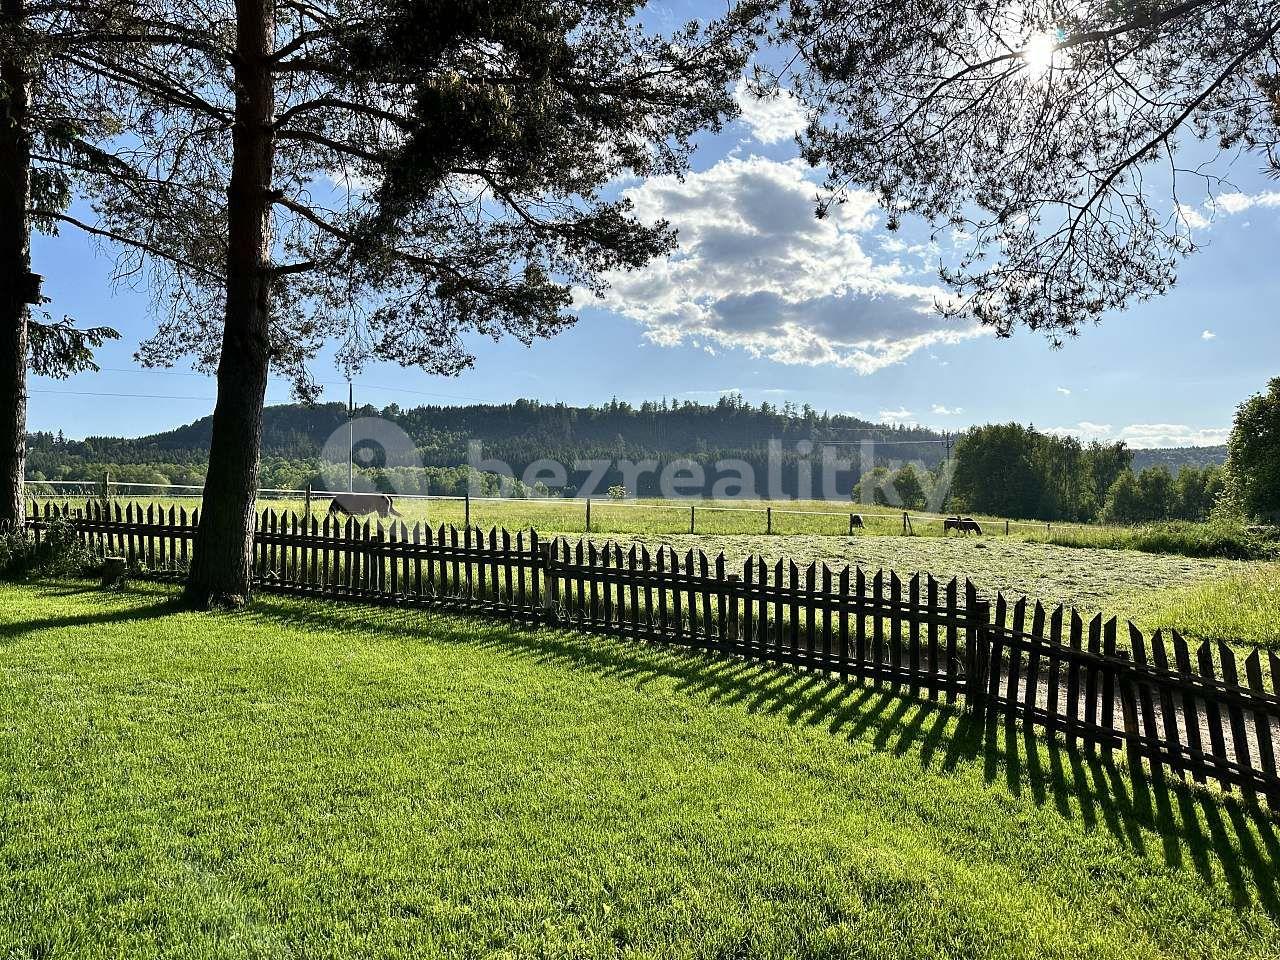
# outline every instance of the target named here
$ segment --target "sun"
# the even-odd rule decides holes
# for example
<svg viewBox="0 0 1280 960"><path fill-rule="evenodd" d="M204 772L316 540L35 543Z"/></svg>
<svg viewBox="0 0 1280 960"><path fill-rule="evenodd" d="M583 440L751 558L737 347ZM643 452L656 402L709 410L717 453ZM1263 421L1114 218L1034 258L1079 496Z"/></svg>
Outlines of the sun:
<svg viewBox="0 0 1280 960"><path fill-rule="evenodd" d="M1063 38L1060 30L1039 31L1029 36L1021 54L1027 66L1028 73L1035 78L1041 78L1054 64L1058 45Z"/></svg>

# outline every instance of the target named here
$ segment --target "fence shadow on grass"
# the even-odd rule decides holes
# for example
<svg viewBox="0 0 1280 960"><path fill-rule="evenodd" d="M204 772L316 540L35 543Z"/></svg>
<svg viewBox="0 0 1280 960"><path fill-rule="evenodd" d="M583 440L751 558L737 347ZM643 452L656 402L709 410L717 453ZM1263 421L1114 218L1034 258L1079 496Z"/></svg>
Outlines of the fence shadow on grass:
<svg viewBox="0 0 1280 960"><path fill-rule="evenodd" d="M490 649L537 664L591 672L639 688L658 680L672 681L676 689L714 705L781 717L789 723L824 728L833 735L870 744L874 749L917 758L922 768L939 774L979 761L988 784L1001 779L1008 790L1091 830L1104 830L1141 856L1178 869L1194 869L1209 887L1225 886L1238 907L1256 900L1271 917L1280 920L1280 838L1273 816L1237 794L1230 795L1120 766L1097 751L1080 749L996 715L980 723L958 705L947 706L883 685L845 683L833 678L676 647L550 630L512 630L501 622L469 620L463 630L453 618L337 603L312 602L305 608L263 597L249 616L322 629Z"/></svg>

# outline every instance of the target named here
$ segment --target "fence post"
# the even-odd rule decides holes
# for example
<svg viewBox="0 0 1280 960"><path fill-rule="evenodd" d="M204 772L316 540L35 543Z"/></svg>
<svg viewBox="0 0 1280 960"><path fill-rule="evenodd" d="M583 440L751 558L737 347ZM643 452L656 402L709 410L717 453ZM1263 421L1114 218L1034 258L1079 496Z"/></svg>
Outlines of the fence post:
<svg viewBox="0 0 1280 960"><path fill-rule="evenodd" d="M968 622L965 652L965 686L964 695L971 714L978 720L982 720L986 714L989 671L995 667L991 662L990 603L985 600L976 600L966 612Z"/></svg>
<svg viewBox="0 0 1280 960"><path fill-rule="evenodd" d="M586 529L586 533L591 533L591 499L587 497L585 509Z"/></svg>
<svg viewBox="0 0 1280 960"><path fill-rule="evenodd" d="M108 504L110 501L110 471L105 469L103 476L103 481L102 498L104 505Z"/></svg>
<svg viewBox="0 0 1280 960"><path fill-rule="evenodd" d="M908 531L908 515L906 511L904 511L902 516L903 526L902 531L903 535L906 535Z"/></svg>
<svg viewBox="0 0 1280 960"><path fill-rule="evenodd" d="M771 535L773 531L772 518L772 506L766 506L766 533Z"/></svg>
<svg viewBox="0 0 1280 960"><path fill-rule="evenodd" d="M690 512L690 526L689 533L694 535L695 529L695 516L696 506L691 503Z"/></svg>
<svg viewBox="0 0 1280 960"><path fill-rule="evenodd" d="M464 524L466 528L470 529L470 493L468 489L464 491Z"/></svg>
<svg viewBox="0 0 1280 960"><path fill-rule="evenodd" d="M848 535L852 537L854 530L854 514L850 512L849 519Z"/></svg>
<svg viewBox="0 0 1280 960"><path fill-rule="evenodd" d="M304 519L309 526L312 510L312 485L309 481L306 486L305 493Z"/></svg>
<svg viewBox="0 0 1280 960"><path fill-rule="evenodd" d="M1007 518L1004 522L1005 531L1005 535L1008 536L1010 535L1010 523Z"/></svg>
<svg viewBox="0 0 1280 960"><path fill-rule="evenodd" d="M553 547L557 541L553 540L549 542L539 542L538 549L541 560L541 571L543 578L543 588L541 592L541 617L546 621L554 621L556 600L554 587L555 581L553 570Z"/></svg>

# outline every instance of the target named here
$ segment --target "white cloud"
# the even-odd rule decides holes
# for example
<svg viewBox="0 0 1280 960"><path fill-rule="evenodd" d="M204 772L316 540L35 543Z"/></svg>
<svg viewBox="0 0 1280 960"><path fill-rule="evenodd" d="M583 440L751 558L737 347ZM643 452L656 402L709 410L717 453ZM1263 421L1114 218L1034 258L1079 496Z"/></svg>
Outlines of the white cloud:
<svg viewBox="0 0 1280 960"><path fill-rule="evenodd" d="M1216 334L1211 331L1207 329L1201 333L1201 339L1205 341L1210 341L1216 339Z"/></svg>
<svg viewBox="0 0 1280 960"><path fill-rule="evenodd" d="M1220 210L1228 214L1236 214L1255 207L1272 208L1280 207L1280 192L1272 191L1267 191L1255 194L1248 194L1237 192L1222 194L1210 201L1206 201L1205 206L1212 211Z"/></svg>
<svg viewBox="0 0 1280 960"><path fill-rule="evenodd" d="M1069 388L1060 386L1056 388L1056 392L1064 396L1070 396L1072 392Z"/></svg>
<svg viewBox="0 0 1280 960"><path fill-rule="evenodd" d="M1046 433L1063 436L1074 436L1083 440L1122 441L1135 448L1202 446L1224 445L1230 433L1230 427L1195 427L1183 424L1132 424L1116 429L1111 425L1082 421L1075 425L1046 429Z"/></svg>
<svg viewBox="0 0 1280 960"><path fill-rule="evenodd" d="M678 394L679 396L694 397L704 396L717 398L723 396L742 393L739 387L731 387L733 388L712 389L692 390L684 391Z"/></svg>
<svg viewBox="0 0 1280 960"><path fill-rule="evenodd" d="M669 259L631 273L617 272L609 277L611 288L599 302L579 292L578 307L594 302L637 321L650 341L664 347L696 342L736 348L784 364L845 367L866 374L901 361L920 349L985 335L977 325L949 321L939 316L934 304L947 294L939 287L911 281L900 263L879 261L864 250L864 242L877 225L876 203L871 193L855 192L823 220L814 218L813 201L819 185L799 159L785 163L754 157L726 157L708 170L684 177L657 177L626 191L642 221L668 220L679 230L680 250Z"/></svg>
<svg viewBox="0 0 1280 960"><path fill-rule="evenodd" d="M879 411L879 417L881 421L889 423L898 423L910 421L914 416L912 412L904 408L900 408L896 410L883 410Z"/></svg>
<svg viewBox="0 0 1280 960"><path fill-rule="evenodd" d="M1208 446L1225 444L1230 434L1230 427L1193 427L1182 424L1133 424L1123 428L1118 432L1117 439L1123 439L1132 447L1159 447Z"/></svg>
<svg viewBox="0 0 1280 960"><path fill-rule="evenodd" d="M745 79L740 78L734 91L734 96L740 110L742 120L750 128L753 138L763 144L771 144L790 139L807 124L804 108L791 92L784 88L775 96L762 98L752 94Z"/></svg>
<svg viewBox="0 0 1280 960"><path fill-rule="evenodd" d="M948 416L953 416L963 414L963 408L959 407L948 407L942 404L934 404L932 407L932 412L937 415Z"/></svg>
<svg viewBox="0 0 1280 960"><path fill-rule="evenodd" d="M1073 436L1085 440L1110 438L1113 429L1111 424L1101 424L1088 421L1081 421L1073 426L1067 426L1047 428L1043 432L1051 435L1064 436Z"/></svg>
<svg viewBox="0 0 1280 960"><path fill-rule="evenodd" d="M1189 229L1204 229L1211 225L1211 220L1194 207L1180 203L1176 203L1176 211L1179 217Z"/></svg>

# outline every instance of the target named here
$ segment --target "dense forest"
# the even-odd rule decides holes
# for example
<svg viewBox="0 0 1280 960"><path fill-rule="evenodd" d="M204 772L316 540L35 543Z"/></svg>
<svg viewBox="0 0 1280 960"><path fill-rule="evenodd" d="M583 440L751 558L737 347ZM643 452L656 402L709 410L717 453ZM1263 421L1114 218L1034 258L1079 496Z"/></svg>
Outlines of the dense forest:
<svg viewBox="0 0 1280 960"><path fill-rule="evenodd" d="M537 460L552 460L571 467L575 462L600 459L654 462L654 469L642 475L631 493L656 496L660 472L675 461L693 461L706 469L705 494L712 493L717 460L744 460L762 479L768 470L769 440L781 442L780 473L784 495L798 495L800 461L810 459L796 444L841 442L839 456L856 462L839 476L840 496L847 497L858 477L859 441L875 440L874 461L881 464L914 461L933 469L945 459L944 435L926 428L877 424L851 416L815 411L811 406L750 404L731 394L715 404L659 401L634 405L615 400L603 406L576 407L525 400L499 405L356 408L356 417L383 417L405 430L426 470L411 478L397 471L394 487L402 492L458 493L467 476L468 444L479 440L483 459L503 461L519 478ZM135 439L91 437L79 442L42 432L29 438L28 475L31 479L100 480L107 470L115 480L150 483L200 483L211 433L210 417L171 431ZM264 487L299 487L319 474L321 448L347 421L347 408L340 404L308 406L292 404L266 408L262 451ZM590 470L573 471L559 493L575 494ZM602 478L605 487L626 479L616 467Z"/></svg>

